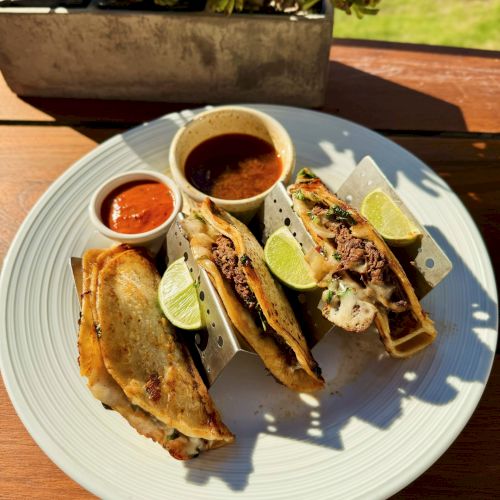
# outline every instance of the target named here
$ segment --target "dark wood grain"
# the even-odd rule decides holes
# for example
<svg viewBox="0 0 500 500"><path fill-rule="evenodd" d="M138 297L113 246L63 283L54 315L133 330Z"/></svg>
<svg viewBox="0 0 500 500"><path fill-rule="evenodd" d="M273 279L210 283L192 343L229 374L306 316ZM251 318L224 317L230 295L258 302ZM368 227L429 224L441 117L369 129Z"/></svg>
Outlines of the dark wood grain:
<svg viewBox="0 0 500 500"><path fill-rule="evenodd" d="M500 420L498 416L498 403L500 399L500 356L497 354L491 376L479 405L466 427L444 455L429 469L411 484L392 498L399 500L408 499L427 499L456 498L478 500L498 498L500 491L500 465L498 461L500 441Z"/></svg>
<svg viewBox="0 0 500 500"><path fill-rule="evenodd" d="M500 52L482 51L465 51L454 49L432 51L429 46L351 41L333 42L330 58L332 62L329 77L328 99L324 110L379 130L435 131L444 132L500 132L498 117L500 97Z"/></svg>
<svg viewBox="0 0 500 500"><path fill-rule="evenodd" d="M450 186L467 208L478 227L485 241L497 279L500 278L500 253L497 246L500 241L500 140L404 136L392 136L390 138L413 153L434 169Z"/></svg>
<svg viewBox="0 0 500 500"><path fill-rule="evenodd" d="M0 206L0 259L4 256L17 229L31 207L50 184L68 166L99 143L116 133L118 129L100 129L36 126L0 126L0 186L3 194ZM500 397L500 368L497 364L478 409L462 434L443 457L421 477L395 497L400 499L427 496L439 498L451 495L467 498L491 498L500 492L500 466L495 458L500 444L500 432L497 408ZM445 139L409 136L391 138L427 162L447 181L469 209L482 230L498 271L498 255L494 250L499 240L500 186L500 173L498 166L500 155L500 141L488 140ZM3 410L0 419L0 497L11 498L29 490L31 496L38 498L64 497L69 498L83 498L89 495L51 463L30 437L17 417L4 389L0 387L0 404Z"/></svg>

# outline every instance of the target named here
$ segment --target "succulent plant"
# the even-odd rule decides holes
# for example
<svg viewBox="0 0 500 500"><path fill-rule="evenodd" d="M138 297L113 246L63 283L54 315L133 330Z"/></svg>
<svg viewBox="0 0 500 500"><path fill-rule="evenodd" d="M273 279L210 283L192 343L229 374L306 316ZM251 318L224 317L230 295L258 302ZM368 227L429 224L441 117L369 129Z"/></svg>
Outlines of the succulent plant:
<svg viewBox="0 0 500 500"><path fill-rule="evenodd" d="M211 11L221 13L230 14L234 11L239 12L281 12L285 13L304 12L308 12L321 2L321 0L208 0L208 6ZM380 0L330 0L334 8L342 10L348 14L354 13L357 17L361 18L365 15L375 15L378 11L377 6Z"/></svg>

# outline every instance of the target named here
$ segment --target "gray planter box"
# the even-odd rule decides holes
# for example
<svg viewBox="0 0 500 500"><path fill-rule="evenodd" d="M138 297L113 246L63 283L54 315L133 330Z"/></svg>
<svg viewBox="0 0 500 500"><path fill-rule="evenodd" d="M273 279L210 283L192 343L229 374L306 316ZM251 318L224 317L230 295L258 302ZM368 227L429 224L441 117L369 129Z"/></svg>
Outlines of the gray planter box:
<svg viewBox="0 0 500 500"><path fill-rule="evenodd" d="M263 102L302 105L314 107L322 105L324 101L333 19L331 5L326 0L323 14L305 16L250 15L240 14L225 16L202 12L191 13L102 10L92 5L84 9L64 9L0 8L0 69L12 90L19 95L32 96L119 99L182 102Z"/></svg>

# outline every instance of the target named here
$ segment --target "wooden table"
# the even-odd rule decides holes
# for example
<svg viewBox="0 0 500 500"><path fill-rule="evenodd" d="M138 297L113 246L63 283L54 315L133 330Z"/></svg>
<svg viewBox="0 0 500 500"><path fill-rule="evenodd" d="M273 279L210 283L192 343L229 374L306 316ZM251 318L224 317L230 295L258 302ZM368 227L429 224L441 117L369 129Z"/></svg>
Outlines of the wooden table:
<svg viewBox="0 0 500 500"><path fill-rule="evenodd" d="M500 237L500 52L492 52L345 40L332 45L329 91L325 111L350 119L380 132L417 155L447 181L467 207L481 230L499 279L500 253L497 249ZM0 76L0 256L2 260L19 226L29 210L54 179L77 159L107 138L134 125L189 106L185 104L146 103L30 98L19 98L9 90ZM491 498L500 495L500 423L498 415L500 396L500 367L497 360L483 398L466 428L446 453L425 473L394 498L432 497ZM91 496L58 469L36 445L19 420L2 385L0 386L0 497L81 498Z"/></svg>

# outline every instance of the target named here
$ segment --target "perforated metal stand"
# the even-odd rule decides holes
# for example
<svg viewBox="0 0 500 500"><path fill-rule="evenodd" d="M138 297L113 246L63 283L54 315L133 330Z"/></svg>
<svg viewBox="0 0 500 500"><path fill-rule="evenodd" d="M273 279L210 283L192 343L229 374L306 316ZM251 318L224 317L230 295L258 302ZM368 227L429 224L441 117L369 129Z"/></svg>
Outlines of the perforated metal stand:
<svg viewBox="0 0 500 500"><path fill-rule="evenodd" d="M451 262L423 225L419 222L398 195L393 187L371 157L367 156L359 163L338 190L337 195L355 208L359 209L365 196L376 189L380 189L389 196L421 233L422 237L409 246L391 248L402 265L415 290L417 297L421 299L444 279L452 268Z"/></svg>
<svg viewBox="0 0 500 500"><path fill-rule="evenodd" d="M195 334L195 343L205 370L209 386L213 384L224 368L237 357L256 355L235 329L230 320L219 296L205 270L199 267L193 258L188 240L183 231L180 223L185 218L181 212L167 234L167 257L169 263L183 257L197 286L202 312L205 319L206 330L201 330Z"/></svg>

